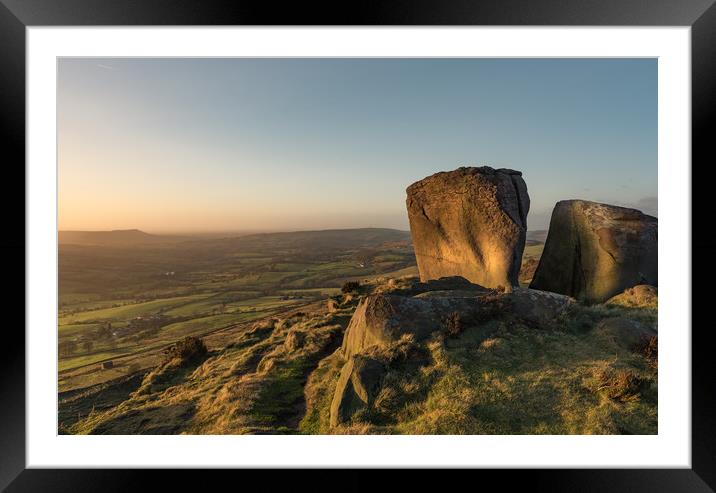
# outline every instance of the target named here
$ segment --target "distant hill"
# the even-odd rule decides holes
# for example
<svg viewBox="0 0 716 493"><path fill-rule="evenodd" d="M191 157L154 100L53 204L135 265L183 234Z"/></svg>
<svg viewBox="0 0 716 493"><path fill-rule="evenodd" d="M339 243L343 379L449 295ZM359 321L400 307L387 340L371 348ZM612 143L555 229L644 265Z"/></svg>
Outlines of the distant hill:
<svg viewBox="0 0 716 493"><path fill-rule="evenodd" d="M110 246L119 246L162 243L189 239L185 237L174 236L154 235L136 229L131 229L127 230L95 231L58 231L58 238L59 244L93 245Z"/></svg>
<svg viewBox="0 0 716 493"><path fill-rule="evenodd" d="M229 243L234 247L248 251L256 251L263 248L280 249L353 249L377 247L389 243L410 243L411 239L410 232L385 228L359 228L357 229L343 229L253 234L234 238L228 238L222 241Z"/></svg>
<svg viewBox="0 0 716 493"><path fill-rule="evenodd" d="M171 244L178 242L186 242L187 248L200 248L206 251L221 250L228 248L256 252L256 251L281 249L290 250L338 249L343 250L349 249L372 248L394 244L410 245L411 239L410 232L385 228L360 228L356 229L344 229L305 231L261 233L246 234L242 236L208 237L204 235L156 235L147 233L137 229L104 231L59 231L59 245L97 246L108 247L126 247Z"/></svg>
<svg viewBox="0 0 716 493"><path fill-rule="evenodd" d="M371 248L393 243L411 243L411 232L387 228L357 228L355 229L341 229L241 234L233 233L222 238L220 233L191 235L160 235L150 234L137 229L102 231L58 231L59 243L65 245L104 246L124 246L147 245L188 241L196 245L198 241L205 246L229 246L254 251L264 248L274 249L279 248L295 249L310 248L336 249ZM547 230L533 230L527 232L527 245L543 244L546 239Z"/></svg>
<svg viewBox="0 0 716 493"><path fill-rule="evenodd" d="M531 230L526 232L526 240L528 245L541 244L545 242L549 230Z"/></svg>

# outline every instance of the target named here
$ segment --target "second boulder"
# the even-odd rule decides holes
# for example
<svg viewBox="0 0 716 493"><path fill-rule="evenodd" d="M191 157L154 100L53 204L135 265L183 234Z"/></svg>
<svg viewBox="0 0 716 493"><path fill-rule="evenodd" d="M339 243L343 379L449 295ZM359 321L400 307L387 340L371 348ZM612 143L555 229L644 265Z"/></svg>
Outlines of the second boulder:
<svg viewBox="0 0 716 493"><path fill-rule="evenodd" d="M531 288L565 294L587 303L600 303L631 287L644 284L658 286L657 270L658 224L657 218L644 214L638 210L580 200L569 200L557 202L552 215L549 231L542 256L530 286Z"/></svg>

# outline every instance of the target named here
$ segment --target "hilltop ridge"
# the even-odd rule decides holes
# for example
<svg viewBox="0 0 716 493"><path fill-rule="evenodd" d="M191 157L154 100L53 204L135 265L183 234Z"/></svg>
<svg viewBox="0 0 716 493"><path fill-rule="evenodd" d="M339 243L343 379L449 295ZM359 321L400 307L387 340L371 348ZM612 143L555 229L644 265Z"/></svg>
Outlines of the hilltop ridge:
<svg viewBox="0 0 716 493"><path fill-rule="evenodd" d="M59 244L96 245L123 245L146 244L162 242L173 240L181 239L181 237L171 236L155 235L147 233L138 229L125 229L123 230L93 231L59 230L58 234L58 240Z"/></svg>

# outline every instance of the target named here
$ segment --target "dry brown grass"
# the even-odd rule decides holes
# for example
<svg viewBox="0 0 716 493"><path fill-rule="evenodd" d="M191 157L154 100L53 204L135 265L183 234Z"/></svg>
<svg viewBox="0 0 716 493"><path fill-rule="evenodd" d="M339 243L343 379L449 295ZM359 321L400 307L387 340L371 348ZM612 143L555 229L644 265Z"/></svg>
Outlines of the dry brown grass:
<svg viewBox="0 0 716 493"><path fill-rule="evenodd" d="M648 367L655 372L658 370L658 336L643 337L640 342L633 348L634 352L641 355L646 359Z"/></svg>
<svg viewBox="0 0 716 493"><path fill-rule="evenodd" d="M590 389L597 393L601 393L610 399L617 401L624 402L633 400L639 397L640 393L648 382L648 380L629 368L621 368L610 365L595 368L592 373L593 379Z"/></svg>
<svg viewBox="0 0 716 493"><path fill-rule="evenodd" d="M151 429L170 430L175 433L200 434L295 433L305 409L304 389L307 377L320 361L340 343L343 326L334 322L340 314L307 316L303 314L294 314L287 319L258 323L243 333L223 350L208 354L198 341L182 341L166 354L168 359L145 377L141 387L127 400L117 407L93 414L72 429L72 433L90 433L114 431L124 426L127 433L142 433ZM142 427L138 424L143 413L163 426Z"/></svg>
<svg viewBox="0 0 716 493"><path fill-rule="evenodd" d="M460 335L464 328L464 323L461 319L461 316L459 312L452 312L447 315L442 321L443 326L443 330L448 337L456 338Z"/></svg>
<svg viewBox="0 0 716 493"><path fill-rule="evenodd" d="M166 358L166 362L177 360L181 364L185 364L198 359L206 355L208 351L206 346L203 340L199 338L189 336L172 345L164 351Z"/></svg>

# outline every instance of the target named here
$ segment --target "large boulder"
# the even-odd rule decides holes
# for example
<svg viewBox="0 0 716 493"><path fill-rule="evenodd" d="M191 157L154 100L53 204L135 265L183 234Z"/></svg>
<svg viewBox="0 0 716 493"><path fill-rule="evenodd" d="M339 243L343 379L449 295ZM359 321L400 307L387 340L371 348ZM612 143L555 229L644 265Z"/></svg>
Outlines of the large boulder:
<svg viewBox="0 0 716 493"><path fill-rule="evenodd" d="M436 173L407 187L407 207L413 243L421 280L426 281L447 276L461 276L472 282L489 288L517 286L527 227L526 220L530 203L526 185L519 171L486 167L462 167L453 171Z"/></svg>
<svg viewBox="0 0 716 493"><path fill-rule="evenodd" d="M565 294L587 303L600 303L630 287L640 284L657 285L657 219L637 210L581 200L568 200L557 203L552 214L549 231L542 256L529 288Z"/></svg>
<svg viewBox="0 0 716 493"><path fill-rule="evenodd" d="M371 406L380 388L381 380L386 370L384 364L377 360L361 355L357 355L349 358L341 370L330 409L330 426L334 427L341 423L348 422L354 414Z"/></svg>

